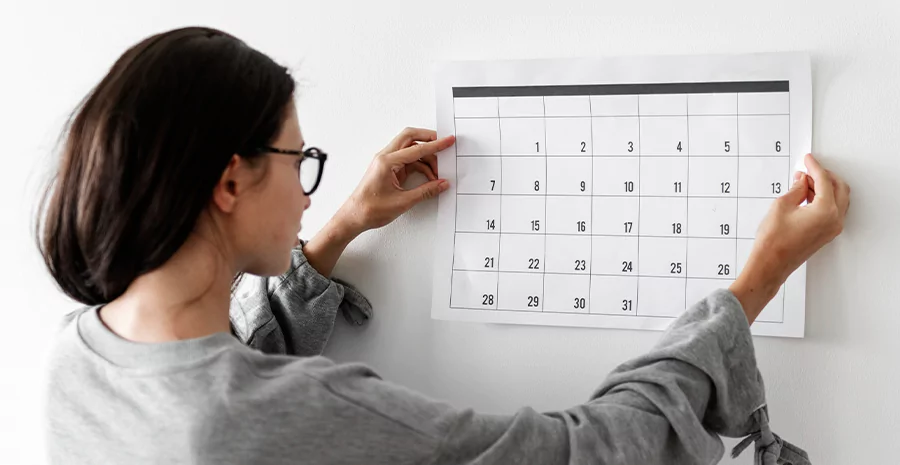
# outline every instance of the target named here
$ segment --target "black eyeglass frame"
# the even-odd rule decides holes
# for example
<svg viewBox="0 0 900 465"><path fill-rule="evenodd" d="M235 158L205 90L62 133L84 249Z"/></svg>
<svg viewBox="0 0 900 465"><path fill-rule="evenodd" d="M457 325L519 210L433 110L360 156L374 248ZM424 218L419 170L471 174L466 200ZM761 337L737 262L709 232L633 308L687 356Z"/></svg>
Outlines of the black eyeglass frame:
<svg viewBox="0 0 900 465"><path fill-rule="evenodd" d="M315 192L320 184L324 170L326 160L328 155L316 147L312 147L302 150L283 149L274 147L265 146L256 148L252 153L259 154L271 153L296 156L302 157L300 170L302 170L302 162L308 159L316 159L319 163L317 177L312 188L308 191L304 188L305 195L310 195ZM298 182L302 182L299 178L301 173L298 169Z"/></svg>

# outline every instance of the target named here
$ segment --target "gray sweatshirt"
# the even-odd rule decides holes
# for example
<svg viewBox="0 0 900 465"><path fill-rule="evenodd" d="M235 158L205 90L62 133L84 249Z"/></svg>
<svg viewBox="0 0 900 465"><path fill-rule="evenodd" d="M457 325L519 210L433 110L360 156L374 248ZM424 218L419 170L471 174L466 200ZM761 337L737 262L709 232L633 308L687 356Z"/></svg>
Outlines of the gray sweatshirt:
<svg viewBox="0 0 900 465"><path fill-rule="evenodd" d="M83 308L68 315L57 338L49 367L46 413L49 452L52 463L103 464L494 464L715 464L725 453L719 435L747 438L734 451L735 455L755 440L756 464L809 464L806 454L773 434L769 428L763 382L758 372L749 327L738 300L727 290L716 291L687 310L668 329L649 353L618 366L584 404L553 412L539 412L527 407L506 415L490 415L456 407L384 380L372 368L358 363L337 364L319 355L331 332L338 311L356 325L372 315L367 300L349 285L316 273L298 248L294 252L292 269L284 276L267 279L247 275L238 287L231 308L232 331L195 339L153 344L129 342L112 333L98 317L99 306Z"/></svg>

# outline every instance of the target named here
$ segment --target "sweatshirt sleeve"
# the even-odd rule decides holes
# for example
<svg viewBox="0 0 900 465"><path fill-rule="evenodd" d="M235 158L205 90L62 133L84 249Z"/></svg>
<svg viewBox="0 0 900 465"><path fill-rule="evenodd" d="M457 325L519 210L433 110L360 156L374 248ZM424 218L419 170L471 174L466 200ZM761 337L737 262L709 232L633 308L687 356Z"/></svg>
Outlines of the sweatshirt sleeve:
<svg viewBox="0 0 900 465"><path fill-rule="evenodd" d="M275 277L262 277L251 275L244 275L237 284L232 295L230 313L233 331L237 337L249 346L267 353L313 356L321 354L333 330L339 310L348 323L362 326L373 314L369 301L355 288L343 280L323 276L309 264L303 250L305 242L292 250L291 267L285 274Z"/></svg>
<svg viewBox="0 0 900 465"><path fill-rule="evenodd" d="M757 367L748 323L738 300L727 290L718 290L694 305L675 321L649 353L618 366L584 404L563 411L540 412L524 407L512 415L485 415L429 400L386 382L373 373L350 375L345 371L321 375L331 391L356 404L435 439L431 464L486 464L491 463L554 464L629 464L658 465L718 463L725 451L719 435L746 438L733 453L737 454L755 440L756 464L809 464L806 453L775 436L769 429L763 382Z"/></svg>

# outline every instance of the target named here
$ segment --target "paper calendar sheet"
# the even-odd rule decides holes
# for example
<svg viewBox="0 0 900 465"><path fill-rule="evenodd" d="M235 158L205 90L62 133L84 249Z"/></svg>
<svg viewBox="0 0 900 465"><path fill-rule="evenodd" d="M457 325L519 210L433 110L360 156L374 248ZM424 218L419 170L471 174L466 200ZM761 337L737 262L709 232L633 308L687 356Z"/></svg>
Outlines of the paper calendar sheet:
<svg viewBox="0 0 900 465"><path fill-rule="evenodd" d="M805 54L781 53L719 56L679 56L443 63L436 70L437 129L439 136L456 134L456 144L439 156L441 176L449 179L452 187L439 198L432 312L434 318L482 322L663 330L688 307L715 289L728 287L746 263L759 224L773 200L790 189L792 175L811 146L811 80L809 59ZM805 313L805 264L791 276L751 328L756 335L803 337Z"/></svg>

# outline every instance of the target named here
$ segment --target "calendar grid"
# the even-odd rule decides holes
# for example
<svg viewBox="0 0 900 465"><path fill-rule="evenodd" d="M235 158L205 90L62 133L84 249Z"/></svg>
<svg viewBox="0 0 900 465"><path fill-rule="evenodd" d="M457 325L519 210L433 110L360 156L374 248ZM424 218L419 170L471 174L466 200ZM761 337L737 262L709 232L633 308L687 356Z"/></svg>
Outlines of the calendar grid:
<svg viewBox="0 0 900 465"><path fill-rule="evenodd" d="M498 209L498 218L501 222L498 232L497 251L498 249L496 264L497 281L495 288L495 296L496 308L499 309L499 291L500 277L499 272L501 264L501 258L499 252L502 242L502 198ZM502 145L502 127L500 118L499 97L497 97L497 114L498 136L498 142L501 147ZM500 173L499 180L501 188L500 189L501 196L502 196L503 190L503 159L502 155L499 159Z"/></svg>
<svg viewBox="0 0 900 465"><path fill-rule="evenodd" d="M738 217L753 220L761 206L778 197L772 169L783 165L775 159L790 159L789 136L783 136L782 120L791 113L759 112L761 103L742 116L737 103L743 99L742 91L734 91L734 104L717 97L716 104L694 107L693 92L653 92L649 95L674 94L670 99L644 98L644 94L565 94L570 100L563 99L534 93L520 99L518 94L463 95L480 99L491 97L492 113L475 117L472 104L453 102L454 132L465 136L457 141L456 171L467 178L458 180L452 272L475 273L486 278L466 277L492 305L451 300L451 308L480 308L515 312L581 313L649 317L675 310L658 308L661 294L683 292L683 309L702 286L733 280L748 240L755 239L750 227L738 230ZM593 95L619 95L633 99L630 109L617 113L607 99L597 107ZM787 151L764 144L760 134L773 130L770 141L787 141ZM576 271L582 258L590 258L587 273L570 272L574 257ZM625 235L614 233L622 228L622 221L639 223ZM528 270L520 262L540 258L541 267ZM634 154L615 144L635 140ZM477 255L481 263L457 252L457 246ZM745 162L749 179L758 183L740 183ZM591 179L589 191L577 187L581 179ZM638 267L637 273L624 271L625 261ZM751 136L745 148L739 135L745 131ZM719 131L723 139L708 137L707 131ZM554 276L582 276L571 282ZM576 296L574 312L556 311L573 308L570 296ZM725 181L729 181L735 192L726 194ZM474 184L490 178L487 189ZM481 213L489 222L472 222ZM579 253L558 255L578 247ZM630 191L631 180L636 180L636 192ZM728 240L734 241L734 252L731 256ZM692 141L692 129L702 137ZM618 308L611 303L619 292ZM646 308L641 312L642 289ZM690 185L696 174L700 184ZM743 213L746 200L751 213ZM643 245L648 248L641 264ZM581 151L572 146L580 140ZM710 281L701 286L693 280ZM683 154L681 140L688 145Z"/></svg>
<svg viewBox="0 0 900 465"><path fill-rule="evenodd" d="M688 138L687 151L687 173L684 187L688 190L684 193L686 198L685 205L685 228L687 233L685 239L685 247L684 270L688 271L688 257L690 248L689 244L690 240L690 231L691 227L689 219L690 191L690 169L691 151L694 145L690 140L690 120L689 99L688 95L685 95L685 119L686 133ZM687 307L688 281L685 276L684 291L684 306Z"/></svg>
<svg viewBox="0 0 900 465"><path fill-rule="evenodd" d="M543 125L544 131L544 159L545 163L544 196L544 213L543 230L544 242L542 258L544 262L542 266L541 302L541 311L544 312L544 306L546 303L546 294L545 290L546 286L546 251L547 223L546 219L547 215L547 195L549 183L546 175L548 166L548 152L546 132L546 120L545 120ZM545 97L541 96L544 118L546 119L546 106Z"/></svg>

